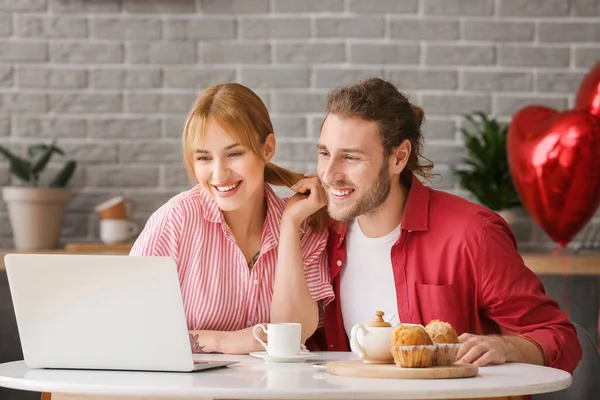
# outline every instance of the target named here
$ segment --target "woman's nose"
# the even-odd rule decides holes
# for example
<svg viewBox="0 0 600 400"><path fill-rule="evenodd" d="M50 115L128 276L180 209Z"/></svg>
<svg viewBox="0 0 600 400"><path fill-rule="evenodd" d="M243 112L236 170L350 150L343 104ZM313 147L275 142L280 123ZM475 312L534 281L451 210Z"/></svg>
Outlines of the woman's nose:
<svg viewBox="0 0 600 400"><path fill-rule="evenodd" d="M216 160L213 164L213 180L217 182L223 182L230 178L230 170L227 164L224 160Z"/></svg>

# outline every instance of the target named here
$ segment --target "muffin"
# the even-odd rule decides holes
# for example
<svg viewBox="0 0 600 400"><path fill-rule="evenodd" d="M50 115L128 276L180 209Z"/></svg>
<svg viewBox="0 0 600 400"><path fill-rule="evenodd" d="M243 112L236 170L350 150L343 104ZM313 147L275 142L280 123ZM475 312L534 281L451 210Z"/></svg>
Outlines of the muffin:
<svg viewBox="0 0 600 400"><path fill-rule="evenodd" d="M455 330L453 328L449 323L438 320L432 320L425 326L425 330L428 335L431 339L433 343L438 344L454 344L458 343L458 337Z"/></svg>
<svg viewBox="0 0 600 400"><path fill-rule="evenodd" d="M435 361L436 365L445 366L453 365L460 346L458 339L457 333L449 323L438 320L432 320L425 328L432 341L436 346L436 354Z"/></svg>
<svg viewBox="0 0 600 400"><path fill-rule="evenodd" d="M415 325L399 324L392 330L390 341L390 350L397 366L408 368L418 368L433 366L436 351L436 347L423 327L419 325Z"/></svg>

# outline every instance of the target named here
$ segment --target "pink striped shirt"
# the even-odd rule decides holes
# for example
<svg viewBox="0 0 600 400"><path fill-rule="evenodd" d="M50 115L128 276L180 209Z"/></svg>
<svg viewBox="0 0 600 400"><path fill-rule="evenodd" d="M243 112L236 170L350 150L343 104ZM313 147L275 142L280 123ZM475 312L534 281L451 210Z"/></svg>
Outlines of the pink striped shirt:
<svg viewBox="0 0 600 400"><path fill-rule="evenodd" d="M169 256L176 261L189 330L208 330L231 331L243 329L259 323L269 322L269 313L273 290L278 251L280 221L288 199L278 197L269 185L265 183L265 197L267 204L267 214L262 233L260 255L252 270L248 265L216 203L200 185L175 196L153 214L133 246L130 255L147 256ZM334 298L327 262L326 246L328 235L327 230L318 233L308 228L306 220L303 226L301 240L302 254L308 288L314 300L319 301L321 310Z"/></svg>

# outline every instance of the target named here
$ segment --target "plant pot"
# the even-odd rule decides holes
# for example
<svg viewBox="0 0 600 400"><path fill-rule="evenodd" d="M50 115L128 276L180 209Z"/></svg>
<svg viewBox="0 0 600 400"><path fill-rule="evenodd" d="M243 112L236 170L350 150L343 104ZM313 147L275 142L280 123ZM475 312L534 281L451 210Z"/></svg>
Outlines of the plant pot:
<svg viewBox="0 0 600 400"><path fill-rule="evenodd" d="M62 188L3 187L3 198L7 205L15 246L18 250L36 250L57 248L59 244L63 218L70 195L70 190Z"/></svg>

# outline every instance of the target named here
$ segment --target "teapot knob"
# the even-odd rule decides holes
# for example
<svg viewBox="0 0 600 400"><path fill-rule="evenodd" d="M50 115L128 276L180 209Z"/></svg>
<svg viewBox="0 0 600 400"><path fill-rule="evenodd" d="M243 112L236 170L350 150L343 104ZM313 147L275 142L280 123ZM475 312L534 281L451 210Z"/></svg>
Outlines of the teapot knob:
<svg viewBox="0 0 600 400"><path fill-rule="evenodd" d="M391 323L390 325L389 323L384 321L383 318L384 312L382 311L376 311L375 314L375 320L367 324L366 326L373 327L391 327Z"/></svg>

